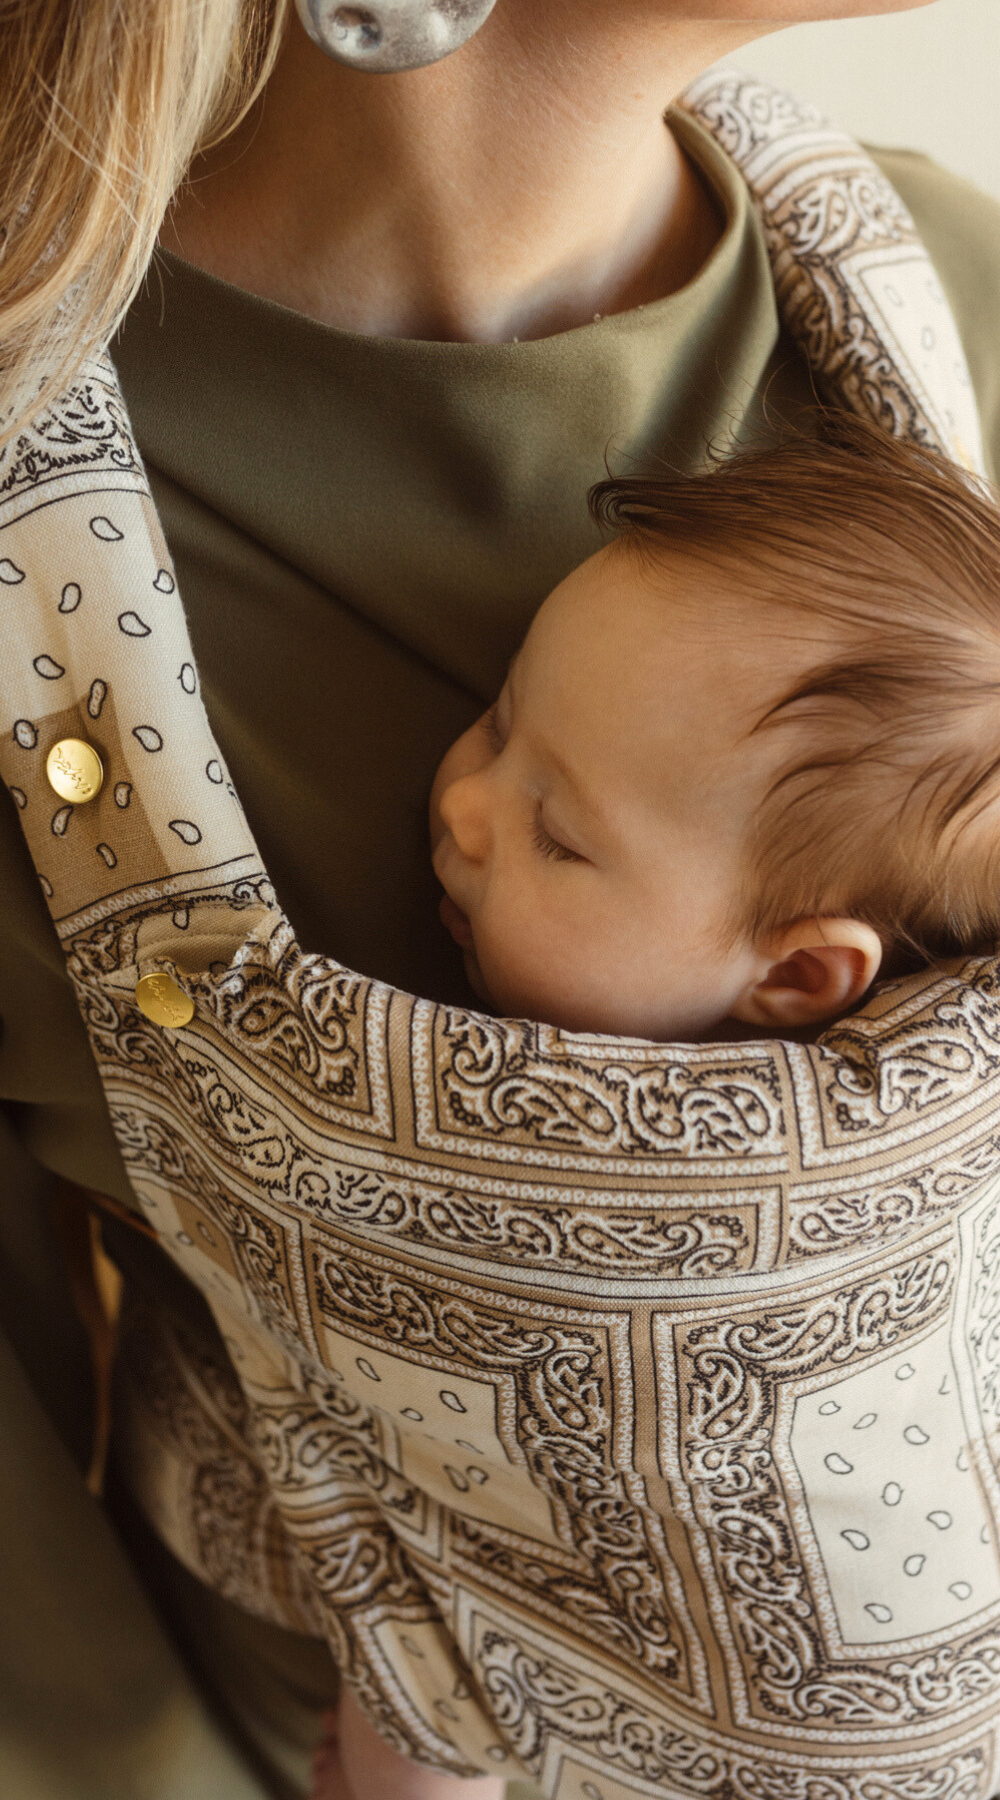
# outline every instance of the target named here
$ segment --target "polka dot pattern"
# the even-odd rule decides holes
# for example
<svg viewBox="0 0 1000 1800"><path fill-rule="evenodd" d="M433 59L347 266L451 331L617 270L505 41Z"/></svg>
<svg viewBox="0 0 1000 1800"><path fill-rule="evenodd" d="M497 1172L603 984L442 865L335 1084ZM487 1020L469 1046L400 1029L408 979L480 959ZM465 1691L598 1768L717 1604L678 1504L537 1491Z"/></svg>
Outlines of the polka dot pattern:
<svg viewBox="0 0 1000 1800"><path fill-rule="evenodd" d="M885 1361L797 1404L789 1445L824 1586L844 1642L891 1642L939 1629L1000 1601L1000 1578L989 1537L987 1511L967 1453L966 1428L946 1331L938 1333L910 1355Z"/></svg>
<svg viewBox="0 0 1000 1800"><path fill-rule="evenodd" d="M7 527L7 579L18 586L19 601L5 646L23 671L9 692L21 704L8 714L4 728L15 759L5 777L36 858L42 861L52 906L61 916L100 897L112 872L117 886L146 877L151 863L163 875L197 866L200 856L216 864L257 855L205 718L186 626L157 522L141 492L103 495L100 512L85 495L62 500L58 533L51 508L30 512ZM45 780L45 754L60 737L78 737L94 746L105 769L100 795L75 811L56 802Z"/></svg>
<svg viewBox="0 0 1000 1800"><path fill-rule="evenodd" d="M128 610L118 615L119 629L127 636L144 638L151 636L151 627L133 610Z"/></svg>

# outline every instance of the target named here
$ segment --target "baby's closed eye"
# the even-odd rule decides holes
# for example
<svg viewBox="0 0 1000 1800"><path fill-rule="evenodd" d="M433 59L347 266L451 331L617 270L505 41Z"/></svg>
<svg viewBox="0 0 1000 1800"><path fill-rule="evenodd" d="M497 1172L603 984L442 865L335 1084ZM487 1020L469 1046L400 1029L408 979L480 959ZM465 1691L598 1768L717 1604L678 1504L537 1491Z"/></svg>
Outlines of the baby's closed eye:
<svg viewBox="0 0 1000 1800"><path fill-rule="evenodd" d="M479 724L487 739L490 749L494 755L499 756L505 747L506 743L506 732L501 728L500 717L500 700L498 699L479 720Z"/></svg>
<svg viewBox="0 0 1000 1800"><path fill-rule="evenodd" d="M581 862L585 859L552 836L539 816L534 823L532 833L533 844L542 855L555 860Z"/></svg>

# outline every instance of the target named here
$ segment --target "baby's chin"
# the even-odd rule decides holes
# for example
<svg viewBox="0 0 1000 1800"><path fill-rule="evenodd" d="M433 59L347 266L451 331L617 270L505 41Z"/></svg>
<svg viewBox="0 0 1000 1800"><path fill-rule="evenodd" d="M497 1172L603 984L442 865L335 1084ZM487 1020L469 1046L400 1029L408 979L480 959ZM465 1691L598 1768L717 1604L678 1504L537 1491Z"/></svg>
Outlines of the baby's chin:
<svg viewBox="0 0 1000 1800"><path fill-rule="evenodd" d="M592 1009L581 1003L579 991L563 998L548 991L534 993L523 982L514 988L501 968L492 981L484 973L476 947L473 929L463 913L461 917L462 954L466 975L472 990L481 1001L500 1017L534 1021L570 1033L617 1037L648 1042L690 1042L737 1037L745 1040L763 1034L725 1020L697 1021L665 1012L655 1021L649 1019L644 1010L641 1016L630 1017L628 1008L616 1003L610 1012L596 1000Z"/></svg>
<svg viewBox="0 0 1000 1800"><path fill-rule="evenodd" d="M470 986L477 997L490 1007L494 1007L495 1003L482 972L474 947L463 948L463 959L466 975Z"/></svg>
<svg viewBox="0 0 1000 1800"><path fill-rule="evenodd" d="M514 992L502 978L491 985L484 974L474 947L463 950L467 978L476 995L500 1017L528 1020L550 1026L567 1033L607 1036L642 1042L692 1042L737 1039L744 1041L768 1034L728 1020L694 1021L679 1014L673 1018L668 1011L654 1022L644 1015L632 1017L617 1004L608 1015L597 1002L592 1009L581 1005L579 993L562 999L551 992L535 994L520 988Z"/></svg>
<svg viewBox="0 0 1000 1800"><path fill-rule="evenodd" d="M578 1008L570 997L563 1004L549 992L536 994L522 987L513 990L503 978L491 983L486 978L474 949L463 952L467 977L476 994L501 1018L521 1019L571 1032L586 1032L592 1028L590 1022L581 1017Z"/></svg>
<svg viewBox="0 0 1000 1800"><path fill-rule="evenodd" d="M539 996L537 1003L532 996L520 991L514 993L501 978L491 984L484 973L473 942L463 949L463 958L467 979L477 997L500 1017L529 1020L542 1023L558 1024L563 1021L549 1017L551 1009Z"/></svg>

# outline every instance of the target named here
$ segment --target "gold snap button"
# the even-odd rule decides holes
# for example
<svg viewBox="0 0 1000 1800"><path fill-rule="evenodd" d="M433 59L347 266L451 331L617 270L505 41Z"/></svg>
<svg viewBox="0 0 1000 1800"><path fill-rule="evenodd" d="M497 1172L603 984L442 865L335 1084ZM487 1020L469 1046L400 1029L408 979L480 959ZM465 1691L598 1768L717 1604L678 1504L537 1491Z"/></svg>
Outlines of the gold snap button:
<svg viewBox="0 0 1000 1800"><path fill-rule="evenodd" d="M49 752L46 762L46 773L50 786L61 799L75 805L82 805L94 799L99 793L103 784L104 772L100 757L91 745L81 739L67 738L56 743Z"/></svg>
<svg viewBox="0 0 1000 1800"><path fill-rule="evenodd" d="M135 1000L142 1013L152 1022L160 1026L172 1029L180 1029L189 1023L195 1012L194 1003L167 972L159 971L142 976L136 985Z"/></svg>

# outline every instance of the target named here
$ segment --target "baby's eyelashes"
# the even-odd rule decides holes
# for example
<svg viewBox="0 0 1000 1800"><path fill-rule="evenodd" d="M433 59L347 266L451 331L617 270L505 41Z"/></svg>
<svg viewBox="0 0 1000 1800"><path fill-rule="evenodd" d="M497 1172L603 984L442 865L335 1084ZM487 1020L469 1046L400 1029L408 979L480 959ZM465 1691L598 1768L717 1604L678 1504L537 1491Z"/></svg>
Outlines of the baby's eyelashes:
<svg viewBox="0 0 1000 1800"><path fill-rule="evenodd" d="M580 862L586 860L551 836L540 819L536 819L533 827L532 836L534 844L541 854L554 860Z"/></svg>
<svg viewBox="0 0 1000 1800"><path fill-rule="evenodd" d="M499 755L503 749L505 741L500 731L497 717L498 707L498 701L480 718L480 725L486 735L490 747L494 754Z"/></svg>

